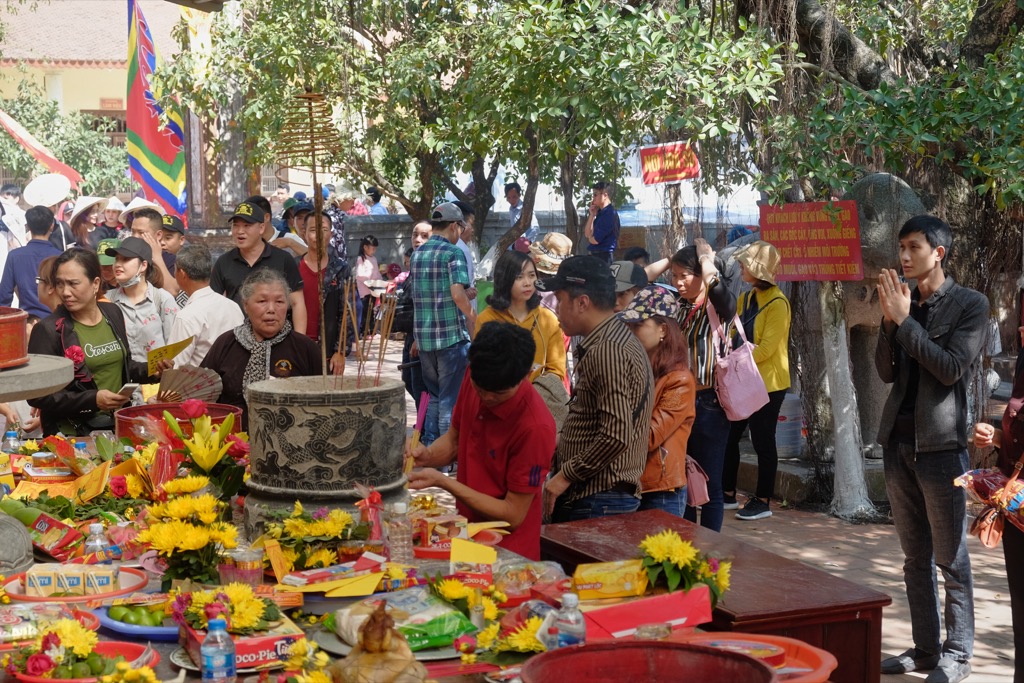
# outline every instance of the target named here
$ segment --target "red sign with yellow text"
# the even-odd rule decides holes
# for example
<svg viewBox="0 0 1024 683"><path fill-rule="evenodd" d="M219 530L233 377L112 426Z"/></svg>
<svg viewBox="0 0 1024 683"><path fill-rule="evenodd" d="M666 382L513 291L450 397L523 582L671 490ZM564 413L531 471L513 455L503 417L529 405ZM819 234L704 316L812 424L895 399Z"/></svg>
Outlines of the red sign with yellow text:
<svg viewBox="0 0 1024 683"><path fill-rule="evenodd" d="M772 244L779 252L782 261L776 279L780 281L802 281L860 280L864 277L857 209L854 201L787 203L781 206L761 205L760 210L760 227L761 239Z"/></svg>
<svg viewBox="0 0 1024 683"><path fill-rule="evenodd" d="M699 177L700 173L698 160L694 151L688 143L680 142L673 142L664 144L641 147L639 151L644 185L654 185L680 182L682 180Z"/></svg>

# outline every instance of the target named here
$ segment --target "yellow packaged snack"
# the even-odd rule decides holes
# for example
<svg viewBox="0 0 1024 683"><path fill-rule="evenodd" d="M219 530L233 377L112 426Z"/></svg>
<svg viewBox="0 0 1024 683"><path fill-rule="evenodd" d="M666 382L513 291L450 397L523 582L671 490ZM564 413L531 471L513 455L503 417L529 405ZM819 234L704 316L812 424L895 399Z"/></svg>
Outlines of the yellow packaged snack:
<svg viewBox="0 0 1024 683"><path fill-rule="evenodd" d="M86 567L79 565L64 565L59 571L57 577L58 593L67 596L84 596L86 593L85 587Z"/></svg>
<svg viewBox="0 0 1024 683"><path fill-rule="evenodd" d="M611 562L582 564L578 566L573 576L574 587L581 600L589 600L638 596L643 595L648 585L648 576L641 559Z"/></svg>
<svg viewBox="0 0 1024 683"><path fill-rule="evenodd" d="M86 574L85 595L97 595L111 592L118 589L118 585L119 573L117 568L109 566L85 566Z"/></svg>
<svg viewBox="0 0 1024 683"><path fill-rule="evenodd" d="M58 582L57 578L60 567L60 564L48 563L37 564L29 568L25 577L25 590L27 595L38 597L47 597L51 596L58 591Z"/></svg>

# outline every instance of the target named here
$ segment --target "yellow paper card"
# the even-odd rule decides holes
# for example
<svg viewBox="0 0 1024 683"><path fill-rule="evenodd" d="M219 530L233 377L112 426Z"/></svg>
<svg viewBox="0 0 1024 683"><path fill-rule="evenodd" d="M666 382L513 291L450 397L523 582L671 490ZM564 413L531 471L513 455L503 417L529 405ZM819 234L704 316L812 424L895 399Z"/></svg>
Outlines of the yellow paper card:
<svg viewBox="0 0 1024 683"><path fill-rule="evenodd" d="M149 375L152 376L156 374L158 363L162 360L173 359L190 344L194 339L194 335L183 340L150 350L147 354L148 370Z"/></svg>
<svg viewBox="0 0 1024 683"><path fill-rule="evenodd" d="M344 584L325 593L325 597L335 598L336 597L359 597L372 595L375 591L385 573L383 572L378 572L363 576L342 580Z"/></svg>
<svg viewBox="0 0 1024 683"><path fill-rule="evenodd" d="M148 494L152 493L154 489L151 478L148 473L136 459L131 458L114 467L110 471L110 476L125 476L129 474L133 475L139 478L143 484L144 489L144 493Z"/></svg>
<svg viewBox="0 0 1024 683"><path fill-rule="evenodd" d="M264 552L270 561L276 579L279 584L288 573L288 569L287 562L284 557L279 544L277 540L270 538L261 537L263 541Z"/></svg>
<svg viewBox="0 0 1024 683"><path fill-rule="evenodd" d="M453 564L460 563L475 565L492 565L496 563L497 557L497 550L492 547L483 545L464 539L454 538L451 542L451 554L450 559Z"/></svg>
<svg viewBox="0 0 1024 683"><path fill-rule="evenodd" d="M490 522L473 522L467 524L467 533L470 538L474 537L481 531L491 529L499 532L502 532L504 528L511 525L505 521L492 521Z"/></svg>
<svg viewBox="0 0 1024 683"><path fill-rule="evenodd" d="M21 481L10 495L16 498L22 498L33 499L38 498L40 493L47 492L50 497L63 496L75 502L86 502L102 494L106 487L110 471L110 462L104 462L88 473L71 482L54 483Z"/></svg>

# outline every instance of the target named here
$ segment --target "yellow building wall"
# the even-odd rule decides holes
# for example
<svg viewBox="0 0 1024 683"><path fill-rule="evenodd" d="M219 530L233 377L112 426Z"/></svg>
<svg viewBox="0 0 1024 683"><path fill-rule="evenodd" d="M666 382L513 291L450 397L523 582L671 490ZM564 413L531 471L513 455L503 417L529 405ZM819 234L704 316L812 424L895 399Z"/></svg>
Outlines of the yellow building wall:
<svg viewBox="0 0 1024 683"><path fill-rule="evenodd" d="M64 113L79 110L98 110L125 111L127 68L48 68L32 66L22 69L4 66L0 80L0 97L8 98L16 95L21 81L26 80L39 85L50 98L56 100Z"/></svg>

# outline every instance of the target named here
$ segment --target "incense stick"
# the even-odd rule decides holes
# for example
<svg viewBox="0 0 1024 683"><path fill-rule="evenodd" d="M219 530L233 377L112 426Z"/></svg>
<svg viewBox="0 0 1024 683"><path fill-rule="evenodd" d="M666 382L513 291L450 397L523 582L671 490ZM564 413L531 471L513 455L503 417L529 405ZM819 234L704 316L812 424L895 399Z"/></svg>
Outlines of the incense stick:
<svg viewBox="0 0 1024 683"><path fill-rule="evenodd" d="M384 296L381 308L383 309L383 317L378 360L374 386L379 386L380 382L381 374L387 348L389 342L397 304L397 295L393 293L389 293Z"/></svg>

